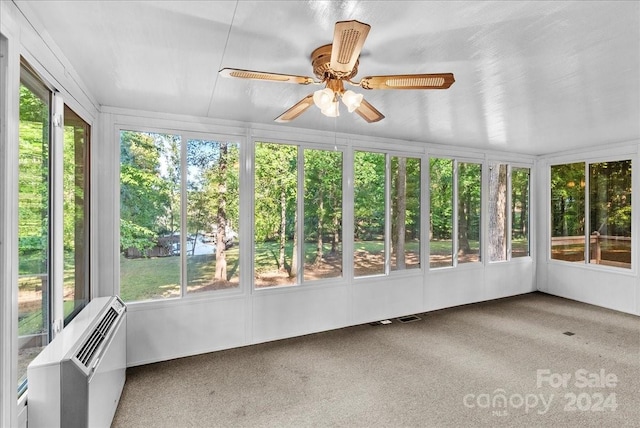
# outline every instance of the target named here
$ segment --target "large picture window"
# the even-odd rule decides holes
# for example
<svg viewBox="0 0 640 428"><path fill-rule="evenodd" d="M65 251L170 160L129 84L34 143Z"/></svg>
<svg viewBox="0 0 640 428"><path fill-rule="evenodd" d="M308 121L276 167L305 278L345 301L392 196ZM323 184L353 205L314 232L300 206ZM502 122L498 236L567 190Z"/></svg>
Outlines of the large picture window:
<svg viewBox="0 0 640 428"><path fill-rule="evenodd" d="M194 292L233 288L239 287L239 264L240 260L239 247L239 143L190 139L187 143L187 235L185 251L187 259L187 292Z"/></svg>
<svg viewBox="0 0 640 428"><path fill-rule="evenodd" d="M477 163L461 162L458 165L458 198L457 203L458 211L458 251L457 258L458 264L480 262L481 260L480 244L481 216L481 199L482 165Z"/></svg>
<svg viewBox="0 0 640 428"><path fill-rule="evenodd" d="M180 135L123 130L120 134L121 154L120 178L120 294L125 302L178 297L188 293L238 288L239 284L240 264L238 227L240 214L239 199L240 152L238 142L184 138Z"/></svg>
<svg viewBox="0 0 640 428"><path fill-rule="evenodd" d="M50 126L51 92L24 64L21 69L19 137L18 228L18 255L19 269L17 289L18 302L18 390L23 391L26 387L26 378L27 366L50 341L51 305L51 293L53 289L51 282L50 261L51 240L50 223L51 203L50 190L51 180L50 155L51 151Z"/></svg>
<svg viewBox="0 0 640 428"><path fill-rule="evenodd" d="M430 170L430 228L429 232L430 244L430 268L448 267L453 266L453 236L454 232L453 213L454 183L454 163L452 159L440 158L431 158L429 164Z"/></svg>
<svg viewBox="0 0 640 428"><path fill-rule="evenodd" d="M120 294L124 301L132 301L175 297L181 295L180 266L180 256L181 243L180 232L181 217L180 200L180 137L175 135L128 131L122 131L120 135L121 148L120 183Z"/></svg>
<svg viewBox="0 0 640 428"><path fill-rule="evenodd" d="M594 163L589 165L589 259L590 263L626 268L631 268L631 191L632 185L631 160Z"/></svg>
<svg viewBox="0 0 640 428"><path fill-rule="evenodd" d="M632 178L631 160L612 161L588 163L581 162L551 166L551 258L562 261L587 263L630 269L632 265L631 244L631 190Z"/></svg>
<svg viewBox="0 0 640 428"><path fill-rule="evenodd" d="M297 196L298 182L298 147L292 145L258 142L255 148L255 212L254 216L255 244L254 269L255 287L259 288L277 285L287 285L296 284L298 280L298 241L297 237L298 221Z"/></svg>
<svg viewBox="0 0 640 428"><path fill-rule="evenodd" d="M417 158L412 158L392 156L390 165L391 185L390 191L391 195L391 271L420 268L420 216L421 160Z"/></svg>
<svg viewBox="0 0 640 428"><path fill-rule="evenodd" d="M513 167L507 163L492 162L489 166L488 211L488 258L489 262L505 261L514 258L529 256L529 181L530 169L523 167Z"/></svg>
<svg viewBox="0 0 640 428"><path fill-rule="evenodd" d="M385 274L385 259L386 255L385 240L385 233L386 205L385 201L386 187L386 154L361 151L356 151L354 155L354 271L355 277L362 276Z"/></svg>
<svg viewBox="0 0 640 428"><path fill-rule="evenodd" d="M343 161L342 152L313 149L304 149L304 278L304 282L318 279L342 277L342 181Z"/></svg>
<svg viewBox="0 0 640 428"><path fill-rule="evenodd" d="M584 262L585 258L585 189L586 183L584 162L551 166L551 258L571 262Z"/></svg>
<svg viewBox="0 0 640 428"><path fill-rule="evenodd" d="M530 228L529 224L530 218L529 212L530 208L530 169L523 167L513 167L511 175L511 214L512 218L511 239L511 250L511 258L526 257L530 255L529 232Z"/></svg>

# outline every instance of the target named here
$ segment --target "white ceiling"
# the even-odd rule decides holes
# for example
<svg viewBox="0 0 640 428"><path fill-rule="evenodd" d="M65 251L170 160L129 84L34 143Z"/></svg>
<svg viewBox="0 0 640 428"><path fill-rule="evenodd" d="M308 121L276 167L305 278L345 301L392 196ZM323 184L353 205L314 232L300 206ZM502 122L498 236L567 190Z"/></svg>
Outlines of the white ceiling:
<svg viewBox="0 0 640 428"><path fill-rule="evenodd" d="M111 1L15 1L30 21L45 28L43 36L53 40L100 105L271 124L273 119L318 87L218 77L217 70L226 67L313 76L309 56L316 47L332 42L334 22L355 19L372 25L361 56L357 79L369 75L454 72L456 82L447 90L361 91L387 118L371 125L343 108L337 121L323 116L315 106L286 126L394 138L460 147L540 154L640 139L640 2L588 1L494 1Z"/></svg>

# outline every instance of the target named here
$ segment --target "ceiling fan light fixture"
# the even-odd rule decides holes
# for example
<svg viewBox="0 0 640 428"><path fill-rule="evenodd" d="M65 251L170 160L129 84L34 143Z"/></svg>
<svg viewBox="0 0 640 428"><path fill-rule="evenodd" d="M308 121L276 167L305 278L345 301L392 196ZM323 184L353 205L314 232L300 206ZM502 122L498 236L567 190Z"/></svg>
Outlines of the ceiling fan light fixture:
<svg viewBox="0 0 640 428"><path fill-rule="evenodd" d="M328 117L338 117L339 115L339 104L336 100L335 102L331 102L329 106L327 108L321 109L322 114L323 114Z"/></svg>
<svg viewBox="0 0 640 428"><path fill-rule="evenodd" d="M342 100L345 105L350 113L354 111L359 108L361 104L363 99L363 95L350 90L346 90L342 95Z"/></svg>
<svg viewBox="0 0 640 428"><path fill-rule="evenodd" d="M334 92L329 88L325 88L321 90L315 91L313 96L313 100L316 106L322 110L330 108L334 102L335 96Z"/></svg>

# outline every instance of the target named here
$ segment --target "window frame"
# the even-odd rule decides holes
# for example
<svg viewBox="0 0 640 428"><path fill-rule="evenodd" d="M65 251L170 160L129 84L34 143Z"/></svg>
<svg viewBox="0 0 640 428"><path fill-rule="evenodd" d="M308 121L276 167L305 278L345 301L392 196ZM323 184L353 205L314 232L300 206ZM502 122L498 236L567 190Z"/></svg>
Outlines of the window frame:
<svg viewBox="0 0 640 428"><path fill-rule="evenodd" d="M49 102L48 124L49 128L47 154L48 152L47 201L48 258L47 262L48 290L47 314L43 324L46 331L47 340L44 346L51 342L81 310L74 311L65 318L64 311L64 202L64 137L65 107L70 110L87 125L87 150L83 157L83 168L85 197L83 219L85 230L85 283L86 299L88 303L92 297L91 266L93 241L91 237L92 199L91 185L92 157L89 149L93 131L92 121L86 118L87 113L81 107L79 110L75 100L62 94L23 56L19 56L17 67L17 82L21 85L27 82L41 86L42 90L48 92ZM27 398L28 380L24 372L25 379L17 387L17 397L19 403ZM19 127L20 119L18 114L16 126L16 138L19 137ZM17 286L17 270L12 284L11 291ZM16 168L20 150L17 145L15 150ZM19 190L16 184L15 201L19 199ZM21 102L18 88L16 92L17 102ZM15 350L16 354L20 349L16 340ZM16 338L19 337L16 318ZM16 230L16 249L19 235ZM16 255L16 267L20 256ZM16 181L19 174L16 170ZM16 308L15 318L18 314ZM15 380L20 381L16 376Z"/></svg>
<svg viewBox="0 0 640 428"><path fill-rule="evenodd" d="M186 234L181 232L187 228L187 188L186 165L187 141L192 140L221 141L239 144L239 203L242 208L247 191L244 176L248 169L248 152L244 137L240 133L191 130L182 130L180 126L172 127L164 127L136 122L123 121L113 124L114 136L114 150L118 153L114 159L117 159L115 195L114 212L119 223L121 216L120 185L121 163L120 155L121 133L127 132L170 135L180 137L180 222L180 248L186 248ZM213 298L224 298L246 294L247 290L241 278L238 287L220 290L213 290L202 292L188 292L186 251L181 251L179 265L180 290L179 295L165 298L126 301L127 306L135 307L139 305L161 305L165 302L170 302L206 300ZM117 280L114 289L114 293L121 295L121 262L115 262L114 276ZM120 256L120 226L114 228L114 260L118 261ZM251 272L253 265L248 256L240 257L239 268L241 272ZM247 236L247 227L244 221L238 231L239 236ZM246 238L244 243L239 239L239 250L241 254L246 254Z"/></svg>
<svg viewBox="0 0 640 428"><path fill-rule="evenodd" d="M609 156L586 157L580 158L565 158L547 163L545 168L547 189L546 196L546 207L547 225L546 232L547 244L546 248L547 262L563 266L569 266L604 271L633 276L637 275L638 267L636 262L638 249L637 238L638 234L633 219L633 212L639 211L637 202L632 197L631 206L631 266L628 268L590 263L590 233L590 180L589 173L591 164L625 161L631 161L631 188L638 187L634 185L638 180L637 165L634 169L634 163L638 163L638 152L623 152ZM551 173L552 167L565 165L575 163L584 163L584 175L585 179L584 194L585 200L584 205L584 235L585 241L583 259L579 262L571 262L552 258L551 246L552 240L552 214L551 204L552 200L551 181Z"/></svg>
<svg viewBox="0 0 640 428"><path fill-rule="evenodd" d="M487 174L486 204L487 208L485 214L486 218L486 237L485 241L487 258L486 264L500 264L533 257L532 256L532 246L533 232L531 227L533 214L531 209L532 205L533 166L526 164L495 159L489 159L486 164ZM506 165L507 169L507 183L506 194L507 198L506 203L507 207L506 230L506 258L503 260L489 260L489 237L491 233L490 226L488 219L490 209L488 206L491 201L489 200L490 184L489 176L492 165ZM528 252L526 256L513 257L513 169L528 169L528 193L527 200L528 204L527 231L527 242Z"/></svg>

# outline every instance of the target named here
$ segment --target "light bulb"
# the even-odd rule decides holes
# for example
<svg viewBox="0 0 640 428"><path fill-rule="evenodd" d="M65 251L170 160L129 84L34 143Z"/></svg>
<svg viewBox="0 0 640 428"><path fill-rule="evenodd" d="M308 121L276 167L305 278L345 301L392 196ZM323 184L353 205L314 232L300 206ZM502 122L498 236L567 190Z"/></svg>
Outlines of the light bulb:
<svg viewBox="0 0 640 428"><path fill-rule="evenodd" d="M350 113L354 111L359 108L363 99L363 95L350 90L346 90L342 95L342 99L343 103L347 106L348 110Z"/></svg>
<svg viewBox="0 0 640 428"><path fill-rule="evenodd" d="M329 87L321 90L315 91L313 96L313 100L317 107L318 107L322 110L329 108L333 102L335 96L333 91Z"/></svg>

